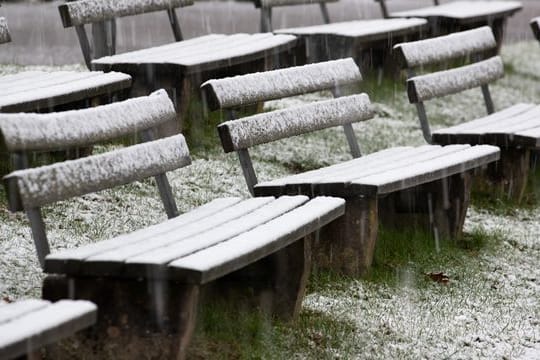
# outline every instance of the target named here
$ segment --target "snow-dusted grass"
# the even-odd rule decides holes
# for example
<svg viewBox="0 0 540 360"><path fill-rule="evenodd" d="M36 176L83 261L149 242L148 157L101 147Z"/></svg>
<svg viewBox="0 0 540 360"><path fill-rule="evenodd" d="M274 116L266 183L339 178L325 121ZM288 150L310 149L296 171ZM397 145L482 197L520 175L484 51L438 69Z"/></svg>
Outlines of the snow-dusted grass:
<svg viewBox="0 0 540 360"><path fill-rule="evenodd" d="M218 344L210 344L209 351L220 351L219 341L230 345L235 339L233 356L272 358L365 358L540 359L540 207L534 205L526 208L499 212L472 206L467 217L465 230L471 242L468 246L450 244L437 253L434 244L420 247L409 261L394 263L385 276L374 276L363 279L341 279L323 274L316 275L300 318L291 324L273 324L245 318L253 337L246 332L216 340ZM112 191L106 191L45 208L45 217L53 250L93 242L164 220L165 215L151 179ZM424 144L414 106L408 104L404 87L385 78L379 83L374 75L363 87L376 103L376 119L354 125L363 151L368 153L391 146ZM248 196L237 158L234 154L225 155L217 147L194 151L193 165L169 174L179 208L184 211L220 196ZM260 181L349 159L346 140L340 128L336 128L256 147L252 154ZM5 193L0 190L0 298L15 299L40 295L41 274L24 214L9 214L5 208ZM503 55L508 75L491 88L497 109L521 102L540 102L540 46L531 42L506 46ZM427 102L427 109L434 129L457 124L463 120L485 115L480 89L472 89L461 94ZM316 99L328 98L330 94L320 93L265 104L267 108L279 108ZM445 285L426 279L425 273L439 271L451 277L449 284ZM0 73L22 71L24 67L0 67ZM393 258L383 252L376 265L388 263ZM382 243L378 249L396 249L395 245ZM222 319L211 314L209 322L218 323ZM233 333L243 326L223 329ZM202 334L214 331L202 327ZM109 147L99 147L96 151L105 151Z"/></svg>

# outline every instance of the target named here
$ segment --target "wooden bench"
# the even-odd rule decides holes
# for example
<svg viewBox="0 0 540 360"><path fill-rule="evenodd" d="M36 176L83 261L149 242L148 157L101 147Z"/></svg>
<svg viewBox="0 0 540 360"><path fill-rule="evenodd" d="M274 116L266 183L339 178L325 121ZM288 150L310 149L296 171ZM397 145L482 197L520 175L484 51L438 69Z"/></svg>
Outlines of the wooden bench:
<svg viewBox="0 0 540 360"><path fill-rule="evenodd" d="M251 305L274 316L289 318L298 314L310 268L310 235L344 213L344 201L338 198L322 197L310 200L307 196L265 197L252 199L220 198L180 216L165 173L190 164L189 152L182 134L175 136L148 142L105 153L42 167L14 172L4 178L10 211L25 211L29 218L39 259L47 275L43 287L43 298L50 300L69 298L91 300L99 307L98 322L92 333L82 338L78 349L85 349L97 358L112 358L131 359L146 355L158 358L182 358L194 327L199 298L230 300L236 306ZM48 204L150 177L155 177L165 209L170 220L107 240L50 254L49 246L40 208ZM175 117L174 106L165 91L161 90L151 95L91 109L45 115L3 115L0 124L4 138L20 151L69 146L73 143L94 143L138 131L146 141L153 137L153 129ZM28 127L38 117L49 126L39 133ZM70 356L55 353L53 358Z"/></svg>
<svg viewBox="0 0 540 360"><path fill-rule="evenodd" d="M540 17L536 17L531 20L530 23L531 28L536 39L536 40L540 41Z"/></svg>
<svg viewBox="0 0 540 360"><path fill-rule="evenodd" d="M290 57L295 54L296 38L290 35L256 34L235 34L231 35L211 34L184 41L175 9L193 4L193 0L166 0L160 1L136 0L112 3L108 0L83 0L63 4L59 8L64 27L75 27L88 68L99 70L124 72L132 75L134 82L132 96L146 95L150 91L161 88L167 89L176 105L179 119L162 132L166 134L173 134L182 130L182 114L186 114L191 95L198 94L199 86L205 79L279 67L281 62L288 63ZM154 11L166 11L173 31L174 38L176 42L160 46L115 55L115 18L146 13ZM93 46L89 41L83 25L93 23Z"/></svg>
<svg viewBox="0 0 540 360"><path fill-rule="evenodd" d="M493 183L500 193L520 201L525 191L529 169L529 159L531 150L540 147L540 108L532 104L518 104L496 112L490 92L489 84L504 76L503 62L499 55L483 59L482 55L496 47L496 42L490 27L480 28L422 41L400 44L395 47L396 56L408 72L407 89L410 102L415 104L426 141L430 143L443 144L491 144L501 147L501 161L490 169L489 183ZM459 125L431 132L424 102L431 99L457 93L477 87L481 88L488 116L465 122ZM427 65L444 64L449 60L468 57L478 62L463 66L416 76L414 69Z"/></svg>
<svg viewBox="0 0 540 360"><path fill-rule="evenodd" d="M386 4L386 0L374 0L379 2L384 18L426 18L429 22L432 36L438 36L446 34L475 28L487 25L491 27L494 33L499 49L502 44L505 25L508 18L522 9L521 3L517 1L452 1L441 4L439 0L433 0L433 6L410 10L395 12L390 12Z"/></svg>
<svg viewBox="0 0 540 360"><path fill-rule="evenodd" d="M76 332L92 325L96 322L97 311L95 305L90 302L81 300L77 301L64 300L53 303L47 301L30 299L8 304L0 305L0 358L8 360L22 357L26 355L28 359L37 359L41 357L38 351L42 347L54 343L72 335Z"/></svg>
<svg viewBox="0 0 540 360"><path fill-rule="evenodd" d="M254 102L287 97L320 90L331 90L338 96L343 86L358 84L361 80L360 70L351 58L299 67L210 81L203 85L213 109L228 109L229 120L219 125L218 129L225 152L237 152L248 187L255 196L298 194L313 196L325 195L346 198L346 215L330 226L321 236L320 247L317 251L319 265L352 274L365 272L371 264L380 218L383 223L399 226L399 220L414 212L439 236L455 237L460 235L468 204L472 170L498 159L499 150L492 146L472 146L467 145L406 147L393 148L362 156L352 128L352 123L373 118L373 113L369 98L366 94L353 95L260 114L235 120L232 109ZM334 126L343 126L354 158L355 159L319 169L259 183L252 164L248 149L252 146Z"/></svg>
<svg viewBox="0 0 540 360"><path fill-rule="evenodd" d="M132 80L129 75L115 72L105 73L96 71L92 72L60 71L24 71L19 73L0 76L0 113L37 112L47 112L78 108L85 108L107 103L126 96ZM5 149L0 149L0 175L6 174L14 168ZM0 44L11 40L5 19L0 17Z"/></svg>
<svg viewBox="0 0 540 360"><path fill-rule="evenodd" d="M255 5L261 9L261 31L273 31L272 22L272 8L277 7L318 3L320 7L324 25L290 28L275 30L275 34L291 34L305 40L305 50L307 61L310 63L353 56L367 68L384 65L385 60L391 59L390 52L393 44L410 39L418 39L426 26L427 21L423 19L382 19L349 21L345 22L331 23L329 14L326 4L338 1L336 0L256 0Z"/></svg>

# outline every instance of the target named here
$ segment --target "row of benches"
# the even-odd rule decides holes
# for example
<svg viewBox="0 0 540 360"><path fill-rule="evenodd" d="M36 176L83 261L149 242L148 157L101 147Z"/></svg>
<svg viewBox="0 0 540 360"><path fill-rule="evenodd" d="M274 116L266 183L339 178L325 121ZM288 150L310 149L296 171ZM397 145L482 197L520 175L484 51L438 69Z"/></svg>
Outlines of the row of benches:
<svg viewBox="0 0 540 360"><path fill-rule="evenodd" d="M283 179L258 184L246 150L253 145L331 126L343 125L354 157L360 155L350 123L371 118L369 99L363 94L242 119L234 120L234 112L229 111L231 121L220 125L220 134L225 150L238 152L248 186L257 195L296 195L275 199L262 197L252 200L222 199L178 217L169 185L163 172L188 163L188 154L181 136L132 147L122 151L38 169L16 172L7 178L11 210L25 210L31 222L38 252L47 272L63 276L49 276L44 285L44 297L53 300L67 297L68 286L78 290L70 296L94 300L100 308L99 341L111 342L106 330L112 327L121 329L121 337L111 341L145 344L148 339L141 335L150 329L166 334L179 332L182 336L163 349L165 355L175 353L179 341L183 352L192 332L197 301L203 284L225 282L228 288L232 278L245 278L242 272L261 275L254 283L271 284L257 292L260 304L265 302L267 312L285 316L297 313L309 268L310 233L328 223L316 245L316 258L319 265L354 273L369 267L378 222L391 220L403 197L421 189L421 204L435 200L434 220L424 213L425 222L438 231L454 237L459 234L465 216L470 188L470 172L497 159L498 149L488 146L457 146L390 149L331 167ZM175 220L116 239L44 258L49 251L39 208L45 204L134 180L155 175L168 216ZM24 167L26 152L86 145L141 130L147 140L153 138L150 129L172 118L174 109L164 92L150 96L91 110L51 115L6 115L2 132L6 145ZM335 89L361 80L358 68L350 59L210 82L203 86L213 108L230 109L256 102L325 89ZM492 48L496 45L486 28L467 33L398 47L405 65L414 67ZM409 80L411 101L420 103L436 95L443 95L481 84L488 105L487 83L502 75L499 59L488 60L489 76L485 76L482 65L433 78L414 77ZM529 122L533 130L506 137L503 150L527 146L513 138L535 141L534 122ZM168 291L170 299L181 299L159 315L152 306L155 293ZM532 106L521 106L480 121L480 125L531 110ZM80 304L83 321L76 321L78 329L86 326L95 311L84 302ZM141 313L145 314L141 323L125 323L126 314ZM310 200L297 194L338 196L347 200L320 198ZM39 345L62 336L62 331L53 330ZM493 136L485 131L475 135L481 143ZM105 121L94 124L82 121L94 116ZM141 244L148 236L157 241L149 246ZM171 316L182 318L180 325L170 323ZM106 296L113 291L116 295L114 306ZM443 79L449 84L430 93ZM14 320L29 318L12 316L6 321L14 326ZM468 82L463 83L463 73L472 76ZM26 348L25 342L18 342L18 351ZM242 292L249 284L243 283L237 291ZM269 293L274 294L270 306L267 299ZM12 343L5 354L16 348ZM150 295L141 289L154 289ZM230 230L231 222L239 225ZM93 172L101 175L88 178ZM40 122L47 125L35 127Z"/></svg>
<svg viewBox="0 0 540 360"><path fill-rule="evenodd" d="M157 89L166 88L179 111L178 119L164 128L163 133L170 135L181 131L186 108L192 94L199 94L195 89L203 82L208 79L271 69L310 62L353 56L359 64L374 62L380 64L393 58L389 55L392 45L422 37L428 24L443 24L450 32L484 24L492 25L497 35L502 33L502 23L522 6L516 2L491 2L478 7L457 3L448 9L448 4L435 7L443 12L421 10L417 18L407 14L388 14L384 0L379 2L387 19L357 21L304 28L288 29L262 34L209 35L183 41L182 33L175 8L193 5L193 0L170 0L157 2L142 0L126 2L112 2L105 0L83 0L67 2L59 7L63 26L75 28L87 67L92 70L115 71L129 74L131 78L114 79L102 76L96 77L102 86L91 86L86 98L82 98L81 89L70 91L56 87L60 93L54 99L43 93L28 91L28 86L19 88L16 83L9 87L19 90L3 100L2 112L28 111L30 107L44 111L63 110L59 106L67 103L72 107L90 99L95 104L102 103L107 97L129 87L129 97L145 95ZM166 10L176 43L116 55L116 18L146 13ZM262 28L266 31L271 31L271 13L274 6L299 5L313 2L304 0L268 1L254 1L261 10ZM326 23L330 22L325 0L318 0ZM61 83L68 81L65 74L58 74L58 80L52 73L50 81ZM10 40L6 28L3 24L0 28L0 40ZM452 13L454 8L466 8L471 10L459 13ZM91 38L84 27L92 24ZM404 18L388 19L395 16ZM430 35L440 34L439 30Z"/></svg>
<svg viewBox="0 0 540 360"><path fill-rule="evenodd" d="M212 81L202 85L212 109L228 110L229 120L218 127L225 152L237 151L249 189L258 197L246 200L222 198L179 216L165 172L189 165L189 153L182 135L152 141L154 128L176 116L173 105L165 92L90 109L52 114L0 114L0 126L7 149L22 158L29 152L88 145L136 132L149 142L108 153L38 168L16 171L5 178L11 211L26 211L29 218L40 261L48 274L43 287L43 298L50 300L70 298L90 300L99 306L98 322L91 335L82 336L82 348L95 353L95 341L138 350L142 346L163 356L183 355L194 328L197 303L218 297L237 300L250 288L249 302L276 316L291 317L299 311L312 256L318 266L355 274L365 271L371 262L379 221L391 224L403 207L402 200L414 196L417 206L407 208L408 212L416 213L431 230L450 237L459 237L469 201L471 177L474 171L498 160L501 153L523 146L521 141L511 142L508 138L502 149L489 145L432 145L394 148L361 157L351 124L374 116L367 94L352 95L237 119L232 109L263 101L328 89L339 95L344 87L361 82L360 70L351 58ZM40 206L140 179L155 176L169 221L106 241L50 254ZM251 163L248 147L333 126L344 126L354 160L316 170L259 184ZM398 50L407 66L412 67L488 50L497 45L489 27L441 38L399 45ZM485 61L495 70L488 76L474 64L455 71L416 76L408 80L411 100L422 101L476 86L483 86L501 75L500 60L496 57ZM499 118L520 112L512 108L489 116ZM156 297L165 300L158 308L154 306ZM467 124L489 123L489 117ZM481 133L478 144L491 137ZM459 82L465 71L468 82ZM428 89L430 84L449 84ZM437 143L439 139L435 133L430 140ZM127 350L125 358L135 356ZM148 337L148 332L162 336Z"/></svg>

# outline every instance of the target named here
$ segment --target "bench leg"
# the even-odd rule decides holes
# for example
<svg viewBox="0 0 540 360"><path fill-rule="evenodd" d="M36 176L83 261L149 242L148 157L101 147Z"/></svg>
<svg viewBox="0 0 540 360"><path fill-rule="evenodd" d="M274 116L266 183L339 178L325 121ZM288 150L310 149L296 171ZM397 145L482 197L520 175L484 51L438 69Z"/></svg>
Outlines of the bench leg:
<svg viewBox="0 0 540 360"><path fill-rule="evenodd" d="M443 238L455 239L461 236L466 214L470 201L472 178L471 171L451 176L447 178L421 185L414 188L392 193L379 201L380 223L387 228L416 230L415 228L431 233L436 239Z"/></svg>
<svg viewBox="0 0 540 360"><path fill-rule="evenodd" d="M350 275L360 275L364 273L368 270L372 263L375 245L378 229L378 201L376 197L368 198L346 198L346 206L345 215L334 221L321 229L319 239L315 242L314 255L314 260L317 267L324 268Z"/></svg>
<svg viewBox="0 0 540 360"><path fill-rule="evenodd" d="M514 201L519 204L522 200L525 194L529 174L531 151L530 149L510 149L506 148L501 150L501 155L500 160L489 165L483 180L479 185L479 190L497 194L497 195L508 199Z"/></svg>
<svg viewBox="0 0 540 360"><path fill-rule="evenodd" d="M149 358L172 359L183 359L195 326L199 293L199 286L182 284L169 281L159 281L84 277L67 279L53 275L49 280L45 280L43 288L43 298L50 300L54 300L63 293L74 299L84 299L92 301L98 306L98 320L95 326L74 336L72 340L48 347L47 352L49 358L58 359L87 358L104 359L108 358L121 359Z"/></svg>
<svg viewBox="0 0 540 360"><path fill-rule="evenodd" d="M227 307L232 306L234 311L258 312L287 321L296 317L300 310L311 268L311 250L312 236L308 236L242 269L232 273L205 286L203 290L202 301L205 306L210 303Z"/></svg>

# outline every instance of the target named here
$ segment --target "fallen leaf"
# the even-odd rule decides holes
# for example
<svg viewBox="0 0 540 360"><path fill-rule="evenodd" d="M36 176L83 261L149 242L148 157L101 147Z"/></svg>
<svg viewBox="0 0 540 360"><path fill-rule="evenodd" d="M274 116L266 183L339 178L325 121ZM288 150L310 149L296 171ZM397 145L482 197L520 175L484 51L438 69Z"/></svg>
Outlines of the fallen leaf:
<svg viewBox="0 0 540 360"><path fill-rule="evenodd" d="M449 276L448 276L442 272L430 272L425 274L432 280L432 281L443 284L448 284L450 280Z"/></svg>

